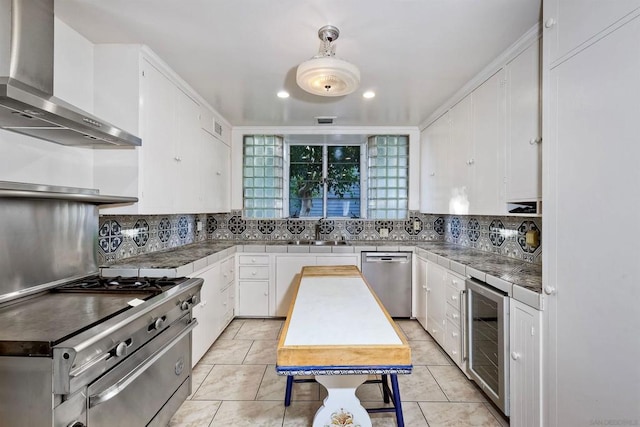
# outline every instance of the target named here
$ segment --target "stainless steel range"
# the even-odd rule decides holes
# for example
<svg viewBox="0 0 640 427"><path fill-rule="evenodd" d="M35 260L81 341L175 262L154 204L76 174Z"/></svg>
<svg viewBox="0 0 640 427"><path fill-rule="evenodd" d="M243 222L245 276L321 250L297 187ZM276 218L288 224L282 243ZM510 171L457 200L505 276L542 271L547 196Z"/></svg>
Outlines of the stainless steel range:
<svg viewBox="0 0 640 427"><path fill-rule="evenodd" d="M191 392L191 331L198 323L192 316L192 306L198 302L202 279L172 278L102 278L98 276L94 248L97 231L97 203L132 201L124 198L110 198L82 190L57 189L0 183L0 269L5 277L0 281L0 425L50 426L73 427L166 425L173 414Z"/></svg>

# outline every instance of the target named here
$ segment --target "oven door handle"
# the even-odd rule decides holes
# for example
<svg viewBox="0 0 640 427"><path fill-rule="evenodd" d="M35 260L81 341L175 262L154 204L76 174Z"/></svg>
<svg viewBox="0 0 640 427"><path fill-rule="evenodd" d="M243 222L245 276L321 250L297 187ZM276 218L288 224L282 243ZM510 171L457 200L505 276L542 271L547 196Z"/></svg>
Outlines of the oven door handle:
<svg viewBox="0 0 640 427"><path fill-rule="evenodd" d="M129 373L116 383L99 393L89 397L89 408L94 407L115 397L130 385L175 345L179 341L191 332L198 324L197 319L194 318L172 341L153 354L143 363L137 368Z"/></svg>
<svg viewBox="0 0 640 427"><path fill-rule="evenodd" d="M95 359L71 371L69 374L70 377L74 378L79 376L93 367L109 358L111 355L108 351L106 353Z"/></svg>

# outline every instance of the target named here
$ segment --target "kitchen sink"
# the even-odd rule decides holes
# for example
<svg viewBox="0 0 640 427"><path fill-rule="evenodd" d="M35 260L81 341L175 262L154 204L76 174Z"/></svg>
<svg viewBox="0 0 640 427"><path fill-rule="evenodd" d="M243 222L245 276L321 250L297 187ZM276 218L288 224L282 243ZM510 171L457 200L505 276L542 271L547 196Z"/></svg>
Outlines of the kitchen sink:
<svg viewBox="0 0 640 427"><path fill-rule="evenodd" d="M302 245L323 246L341 246L348 245L348 242L344 240L293 240L286 243L293 245Z"/></svg>

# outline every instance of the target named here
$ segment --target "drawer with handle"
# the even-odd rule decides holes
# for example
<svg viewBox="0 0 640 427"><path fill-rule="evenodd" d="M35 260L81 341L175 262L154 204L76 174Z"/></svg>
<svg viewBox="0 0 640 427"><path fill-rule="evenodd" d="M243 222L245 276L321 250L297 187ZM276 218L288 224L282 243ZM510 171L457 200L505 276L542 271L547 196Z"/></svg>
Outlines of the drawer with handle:
<svg viewBox="0 0 640 427"><path fill-rule="evenodd" d="M264 280L269 278L269 266L247 266L241 265L239 268L239 278L242 280L260 279Z"/></svg>
<svg viewBox="0 0 640 427"><path fill-rule="evenodd" d="M447 320L453 323L458 327L460 327L461 318L461 314L459 309L458 308L448 304L446 308L446 312L445 313Z"/></svg>
<svg viewBox="0 0 640 427"><path fill-rule="evenodd" d="M239 255L239 265L269 265L269 255Z"/></svg>

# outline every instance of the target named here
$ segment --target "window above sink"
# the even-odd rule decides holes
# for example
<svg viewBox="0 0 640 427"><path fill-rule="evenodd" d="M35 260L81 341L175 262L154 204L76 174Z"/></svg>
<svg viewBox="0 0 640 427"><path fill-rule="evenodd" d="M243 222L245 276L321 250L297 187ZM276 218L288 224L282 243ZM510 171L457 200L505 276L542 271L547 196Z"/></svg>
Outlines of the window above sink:
<svg viewBox="0 0 640 427"><path fill-rule="evenodd" d="M244 216L251 218L348 218L405 219L408 214L409 140L407 135L285 135L245 135L243 143L243 184Z"/></svg>

